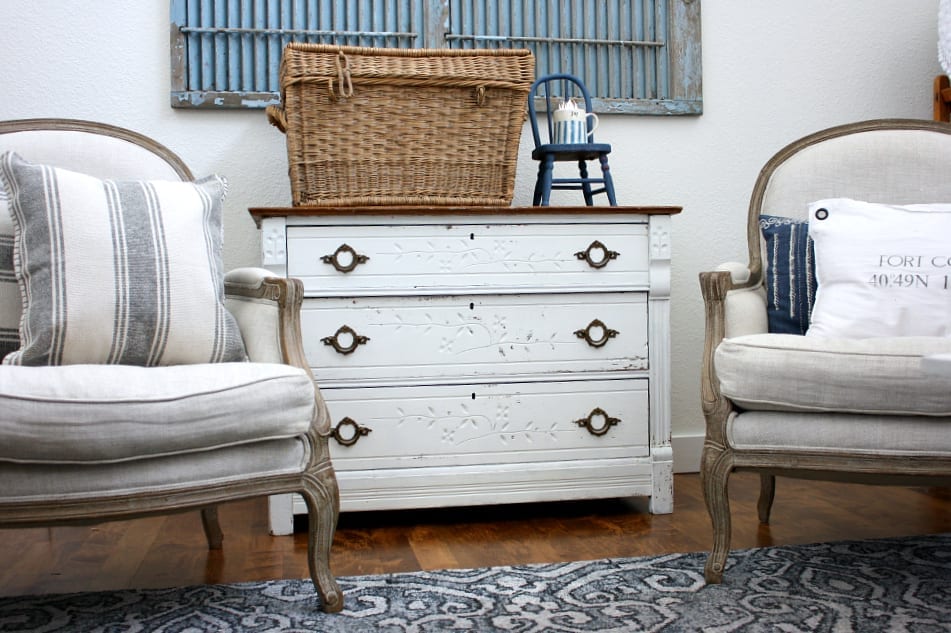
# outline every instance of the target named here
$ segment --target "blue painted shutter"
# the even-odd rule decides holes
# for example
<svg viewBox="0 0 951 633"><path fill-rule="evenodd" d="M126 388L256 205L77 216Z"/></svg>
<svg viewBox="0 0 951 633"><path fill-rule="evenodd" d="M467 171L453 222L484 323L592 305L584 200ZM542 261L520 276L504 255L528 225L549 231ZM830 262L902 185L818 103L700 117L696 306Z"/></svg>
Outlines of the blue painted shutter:
<svg viewBox="0 0 951 633"><path fill-rule="evenodd" d="M667 0L550 0L543 2L519 0L450 0L450 33L447 38L451 46L464 48L506 46L528 47L535 54L537 75L566 72L581 78L593 96L598 98L597 110L609 109L608 101L639 99L663 99L668 97L666 34Z"/></svg>
<svg viewBox="0 0 951 633"><path fill-rule="evenodd" d="M530 48L536 56L537 75L566 71L582 78L595 98L595 111L659 114L691 114L701 112L699 0L171 0L172 44L172 106L262 107L277 100L279 59L284 46L291 40L361 46L482 48L505 47Z"/></svg>
<svg viewBox="0 0 951 633"><path fill-rule="evenodd" d="M425 3L411 0L179 0L171 0L172 46L172 107L261 107L278 101L280 60L284 46L291 41L362 46L411 48L421 46L420 25L423 20Z"/></svg>

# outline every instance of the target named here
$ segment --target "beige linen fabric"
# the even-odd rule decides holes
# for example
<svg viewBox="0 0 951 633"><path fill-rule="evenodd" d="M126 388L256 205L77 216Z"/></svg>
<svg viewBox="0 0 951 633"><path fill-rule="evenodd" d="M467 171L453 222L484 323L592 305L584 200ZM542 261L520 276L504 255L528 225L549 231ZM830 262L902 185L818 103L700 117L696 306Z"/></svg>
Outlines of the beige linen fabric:
<svg viewBox="0 0 951 633"><path fill-rule="evenodd" d="M306 370L282 364L260 363L224 363L150 368L115 365L75 365L32 367L0 365L0 438L0 461L28 463L105 463L214 449L278 438L290 438L307 433L315 412L315 390Z"/></svg>
<svg viewBox="0 0 951 633"><path fill-rule="evenodd" d="M920 367L921 356L951 351L951 339L939 337L907 337L864 339L833 339L783 334L755 334L722 340L715 352L714 361L722 393L743 408L753 410L835 411L861 413L951 416L951 390L946 379L925 374Z"/></svg>

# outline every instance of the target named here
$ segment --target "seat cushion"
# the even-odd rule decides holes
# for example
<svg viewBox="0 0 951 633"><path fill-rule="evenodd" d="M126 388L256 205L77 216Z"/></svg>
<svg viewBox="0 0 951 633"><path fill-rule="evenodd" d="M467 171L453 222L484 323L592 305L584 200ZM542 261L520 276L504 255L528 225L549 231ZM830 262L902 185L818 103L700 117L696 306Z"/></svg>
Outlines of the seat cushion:
<svg viewBox="0 0 951 633"><path fill-rule="evenodd" d="M173 494L188 489L215 487L266 477L280 477L303 472L311 456L308 443L299 438L290 438L225 447L217 450L175 454L136 460L105 463L85 463L48 465L0 461L0 504L24 502L33 503L76 501L84 499L100 501L104 498L159 493Z"/></svg>
<svg viewBox="0 0 951 633"><path fill-rule="evenodd" d="M951 351L951 338L914 337L861 339L833 339L785 334L755 334L725 339L716 348L714 362L722 393L741 407L750 410L790 410L946 416L951 415L951 387L946 379L923 372L920 366L922 356Z"/></svg>
<svg viewBox="0 0 951 633"><path fill-rule="evenodd" d="M848 453L857 455L939 457L951 457L951 418L930 416L869 415L865 414L827 413L820 415L803 412L747 411L731 417L727 427L728 442L733 449L744 451L805 451L811 453Z"/></svg>
<svg viewBox="0 0 951 633"><path fill-rule="evenodd" d="M207 450L261 441L299 436L309 429L315 409L315 388L306 371L283 364L255 363L224 363L151 368L117 365L76 365L31 367L0 365L0 460L23 463L105 463Z"/></svg>

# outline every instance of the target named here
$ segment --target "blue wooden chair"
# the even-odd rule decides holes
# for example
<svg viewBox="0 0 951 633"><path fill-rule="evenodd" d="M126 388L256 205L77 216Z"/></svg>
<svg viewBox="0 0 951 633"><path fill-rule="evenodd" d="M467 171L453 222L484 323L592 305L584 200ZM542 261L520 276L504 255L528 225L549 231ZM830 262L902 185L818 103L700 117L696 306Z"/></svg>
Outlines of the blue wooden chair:
<svg viewBox="0 0 951 633"><path fill-rule="evenodd" d="M551 190L582 190L586 206L593 206L593 195L605 193L611 206L617 206L608 159L611 148L610 144L594 142L591 119L587 119L588 142L564 144L555 143L555 133L552 114L559 104L569 99L576 101L583 100L585 112L592 112L590 95L581 80L569 74L553 74L541 77L532 84L528 99L528 109L535 146L532 158L539 161L539 169L533 197L533 206L548 206ZM571 161L578 162L579 177L553 178L554 162ZM547 134L547 142L543 143L539 128L537 106L543 103L545 107ZM596 160L600 163L601 177L589 177L587 162Z"/></svg>

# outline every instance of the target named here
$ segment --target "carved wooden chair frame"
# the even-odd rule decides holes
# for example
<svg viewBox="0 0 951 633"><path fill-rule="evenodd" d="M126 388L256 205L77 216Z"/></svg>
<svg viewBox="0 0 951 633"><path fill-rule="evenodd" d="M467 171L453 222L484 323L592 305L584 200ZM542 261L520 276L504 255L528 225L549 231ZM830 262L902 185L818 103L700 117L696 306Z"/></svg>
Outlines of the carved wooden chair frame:
<svg viewBox="0 0 951 633"><path fill-rule="evenodd" d="M256 477L213 485L186 486L171 492L165 489L122 495L104 495L98 499L46 501L19 501L0 504L0 528L14 528L91 523L140 517L149 515L201 510L203 526L210 549L221 548L223 538L216 505L226 502L267 495L297 493L303 497L309 512L308 545L308 562L310 574L322 600L321 607L330 613L343 608L343 595L329 568L329 556L339 513L339 495L337 482L331 463L328 443L329 415L320 393L315 390L316 407L311 426L304 439L308 444L309 459L302 472L276 476ZM313 380L304 354L300 329L300 313L303 297L303 285L299 280L274 277L251 278L232 274L225 279L225 295L227 300L273 305L277 312L280 354L283 363L304 369ZM139 133L103 123L65 119L26 119L0 122L0 134L39 130L63 130L110 136L142 146L166 161L183 180L192 180L192 173L182 160L166 147Z"/></svg>
<svg viewBox="0 0 951 633"><path fill-rule="evenodd" d="M775 476L899 485L951 484L951 460L926 456L894 456L806 450L737 450L731 446L727 436L728 421L741 410L721 393L714 365L714 351L724 337L726 319L725 300L730 291L762 287L763 269L759 217L771 176L790 157L807 148L834 138L877 130L920 130L951 135L951 124L922 120L883 119L837 126L805 137L790 144L778 152L762 169L755 184L749 207L747 231L749 255L749 278L734 280L728 271L701 272L699 276L705 312L705 332L701 374L701 403L706 422L706 435L701 461L701 478L706 503L713 525L713 547L705 566L705 576L709 583L721 582L730 547L731 527L728 481L733 471L752 471L760 474L761 486L758 504L759 521L768 524L775 493Z"/></svg>

